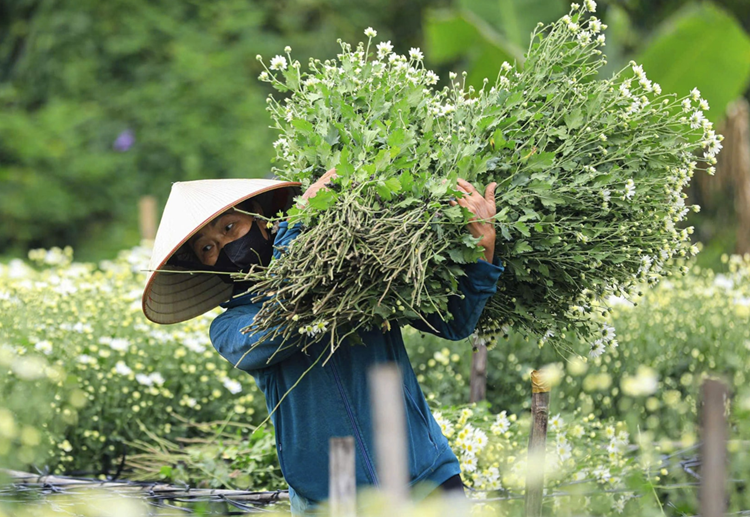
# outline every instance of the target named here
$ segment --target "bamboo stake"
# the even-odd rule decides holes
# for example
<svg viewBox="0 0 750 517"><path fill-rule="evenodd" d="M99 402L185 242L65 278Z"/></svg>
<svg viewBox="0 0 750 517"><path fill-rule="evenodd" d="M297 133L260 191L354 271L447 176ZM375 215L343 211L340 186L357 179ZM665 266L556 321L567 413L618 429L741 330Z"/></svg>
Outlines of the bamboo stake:
<svg viewBox="0 0 750 517"><path fill-rule="evenodd" d="M152 241L155 239L157 227L157 202L155 196L147 195L140 198L139 203L139 223L141 238L144 241Z"/></svg>
<svg viewBox="0 0 750 517"><path fill-rule="evenodd" d="M544 468L547 426L549 413L550 384L539 371L535 370L531 373L532 389L532 395L531 412L532 420L528 452L525 510L525 517L541 517L544 485Z"/></svg>
<svg viewBox="0 0 750 517"><path fill-rule="evenodd" d="M487 370L487 347L483 344L476 344L475 338L472 335L470 338L474 351L472 358L472 362L470 380L470 403L482 401L486 398Z"/></svg>
<svg viewBox="0 0 750 517"><path fill-rule="evenodd" d="M407 503L409 481L406 460L407 454L405 410L403 399L403 383L401 373L395 363L376 365L370 370L369 375L374 424L374 434L379 482L389 507L396 511Z"/></svg>
<svg viewBox="0 0 750 517"><path fill-rule="evenodd" d="M332 437L329 441L329 495L330 513L332 517L356 517L356 480L354 439L351 435L346 437Z"/></svg>
<svg viewBox="0 0 750 517"><path fill-rule="evenodd" d="M727 389L722 381L707 378L702 385L702 413L701 481L699 495L702 517L720 517L724 515L726 508L726 469L727 453L726 449L727 431L727 425L725 415L725 404Z"/></svg>

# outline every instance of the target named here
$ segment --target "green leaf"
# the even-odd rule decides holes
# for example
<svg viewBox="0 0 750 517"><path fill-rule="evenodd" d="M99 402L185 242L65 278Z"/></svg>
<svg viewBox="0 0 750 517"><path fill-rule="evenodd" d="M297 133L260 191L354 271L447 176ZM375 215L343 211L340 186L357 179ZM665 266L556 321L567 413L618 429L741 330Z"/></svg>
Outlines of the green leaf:
<svg viewBox="0 0 750 517"><path fill-rule="evenodd" d="M160 468L159 473L162 477L171 479L173 474L173 469L171 466L165 465Z"/></svg>
<svg viewBox="0 0 750 517"><path fill-rule="evenodd" d="M555 157L555 153L551 152L543 152L541 153L536 153L530 156L526 162L526 166L533 171L539 171L546 170L550 168L554 165Z"/></svg>
<svg viewBox="0 0 750 517"><path fill-rule="evenodd" d="M528 226L523 222L518 221L514 225L514 226L520 233L526 237L530 237L530 232Z"/></svg>
<svg viewBox="0 0 750 517"><path fill-rule="evenodd" d="M642 64L649 78L662 86L664 93L675 93L679 96L686 96L692 88L697 87L712 108L705 115L715 123L723 118L728 104L740 96L747 89L750 78L750 39L736 19L728 13L710 2L685 7L664 24L651 44L635 60Z"/></svg>
<svg viewBox="0 0 750 517"><path fill-rule="evenodd" d="M528 242L524 240L521 240L516 242L514 246L513 251L515 254L521 254L526 252L533 251L532 247Z"/></svg>
<svg viewBox="0 0 750 517"><path fill-rule="evenodd" d="M389 178L385 181L385 186L393 193L399 193L401 190L401 183L398 178L393 177Z"/></svg>
<svg viewBox="0 0 750 517"><path fill-rule="evenodd" d="M403 171L400 176L399 180L401 184L401 190L406 192L410 192L414 183L414 179L412 174L408 171Z"/></svg>
<svg viewBox="0 0 750 517"><path fill-rule="evenodd" d="M564 116L564 120L566 125L569 129L575 129L581 127L583 123L583 114L580 108L576 108L568 113Z"/></svg>
<svg viewBox="0 0 750 517"><path fill-rule="evenodd" d="M299 119L295 119L291 121L291 125L293 126L304 134L308 134L312 133L314 129L312 124L305 120Z"/></svg>
<svg viewBox="0 0 750 517"><path fill-rule="evenodd" d="M325 210L332 206L336 199L336 195L332 190L322 189L317 191L316 195L308 200L310 206L319 210Z"/></svg>

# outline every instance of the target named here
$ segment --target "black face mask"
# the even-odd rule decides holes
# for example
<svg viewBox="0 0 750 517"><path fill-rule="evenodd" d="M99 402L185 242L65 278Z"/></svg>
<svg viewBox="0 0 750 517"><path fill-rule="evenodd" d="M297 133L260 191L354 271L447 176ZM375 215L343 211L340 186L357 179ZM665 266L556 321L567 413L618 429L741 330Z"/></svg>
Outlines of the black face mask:
<svg viewBox="0 0 750 517"><path fill-rule="evenodd" d="M252 265L259 265L265 267L269 264L272 256L273 248L272 243L264 238L261 232L257 221L254 221L249 231L242 237L225 245L222 249L216 262L212 269L223 272L247 272ZM219 275L225 281L232 282L231 278L227 275Z"/></svg>

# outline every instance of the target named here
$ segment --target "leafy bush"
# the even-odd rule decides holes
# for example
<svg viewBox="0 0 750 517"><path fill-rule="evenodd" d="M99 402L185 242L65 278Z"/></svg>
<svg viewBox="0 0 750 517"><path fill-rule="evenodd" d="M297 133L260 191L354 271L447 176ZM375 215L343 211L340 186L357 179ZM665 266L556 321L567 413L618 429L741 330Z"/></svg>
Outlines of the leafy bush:
<svg viewBox="0 0 750 517"><path fill-rule="evenodd" d="M210 422L220 420L253 421L255 413L265 407L262 396L251 378L222 359L211 346L208 335L211 312L184 324L162 327L147 323L141 312L140 299L145 278L141 272L149 258L144 248L122 253L119 259L98 264L71 263L71 250L31 251L30 256L45 267L34 269L17 260L0 268L0 363L9 373L0 377L3 410L0 414L0 457L4 464L46 463L55 472L112 470L119 463L126 441L146 438L138 423L167 440L191 434L190 422ZM31 445L39 445L31 454Z"/></svg>

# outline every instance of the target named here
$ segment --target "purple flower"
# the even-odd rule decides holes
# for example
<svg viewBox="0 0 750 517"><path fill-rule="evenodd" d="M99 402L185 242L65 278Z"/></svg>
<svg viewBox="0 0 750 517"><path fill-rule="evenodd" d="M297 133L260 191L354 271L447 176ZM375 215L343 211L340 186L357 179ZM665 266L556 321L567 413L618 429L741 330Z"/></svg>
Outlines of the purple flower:
<svg viewBox="0 0 750 517"><path fill-rule="evenodd" d="M120 152L126 152L132 147L135 142L135 137L133 131L129 129L126 129L119 134L115 140L113 144L113 149Z"/></svg>

